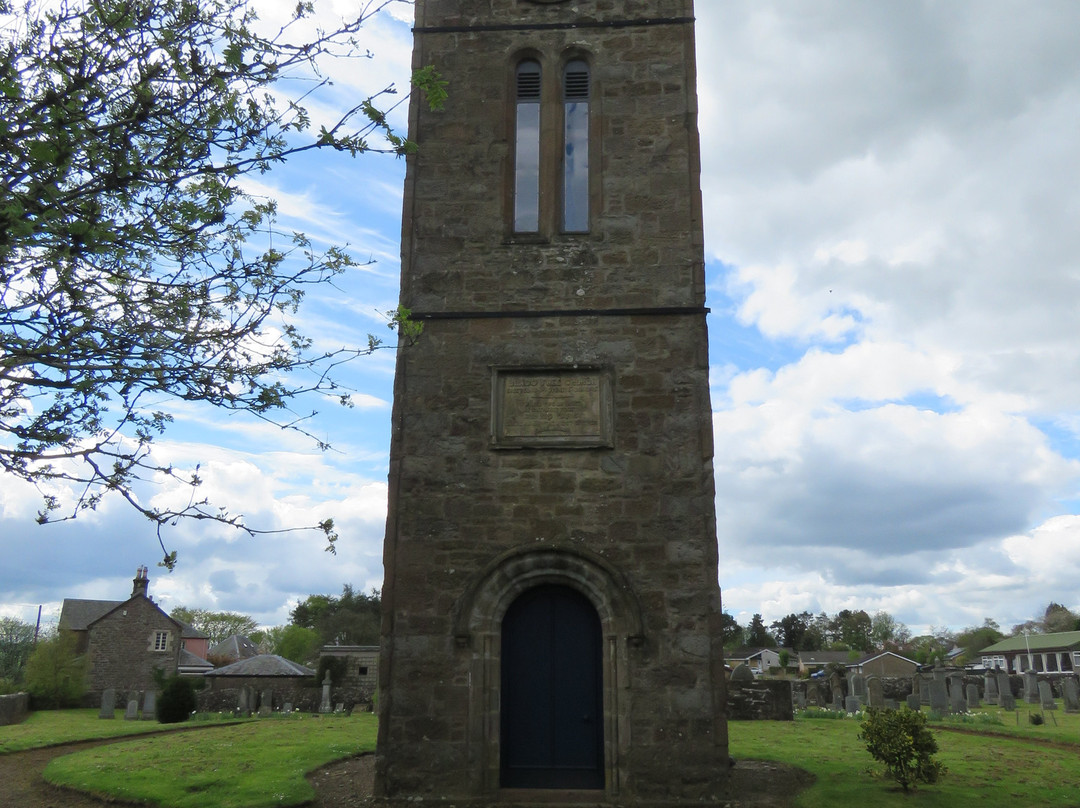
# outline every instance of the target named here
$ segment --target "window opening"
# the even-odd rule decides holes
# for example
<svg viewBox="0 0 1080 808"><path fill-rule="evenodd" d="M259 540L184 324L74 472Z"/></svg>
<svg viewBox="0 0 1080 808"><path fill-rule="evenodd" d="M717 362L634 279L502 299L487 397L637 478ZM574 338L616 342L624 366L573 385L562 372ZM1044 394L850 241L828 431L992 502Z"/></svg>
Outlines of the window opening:
<svg viewBox="0 0 1080 808"><path fill-rule="evenodd" d="M537 232L539 228L540 174L540 125L541 69L539 62L529 60L519 64L516 74L515 172L514 205L514 231L519 232Z"/></svg>
<svg viewBox="0 0 1080 808"><path fill-rule="evenodd" d="M168 632L164 631L156 631L154 639L154 651L166 651L168 643Z"/></svg>
<svg viewBox="0 0 1080 808"><path fill-rule="evenodd" d="M563 183L563 215L562 228L564 232L586 232L589 228L589 113L590 77L588 65L584 61L576 60L567 63L563 77L564 128Z"/></svg>

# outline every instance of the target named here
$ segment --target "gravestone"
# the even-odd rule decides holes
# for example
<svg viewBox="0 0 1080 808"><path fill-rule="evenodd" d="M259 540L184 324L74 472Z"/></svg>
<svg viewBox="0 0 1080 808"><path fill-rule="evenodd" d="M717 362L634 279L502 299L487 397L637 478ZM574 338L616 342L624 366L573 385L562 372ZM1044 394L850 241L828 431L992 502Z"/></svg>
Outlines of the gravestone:
<svg viewBox="0 0 1080 808"><path fill-rule="evenodd" d="M1011 678L1007 672L999 670L994 677L997 679L997 687L999 702L999 704L1003 694L1008 693L1013 696Z"/></svg>
<svg viewBox="0 0 1080 808"><path fill-rule="evenodd" d="M936 677L929 682L929 704L932 711L943 715L949 713L949 702L945 679Z"/></svg>
<svg viewBox="0 0 1080 808"><path fill-rule="evenodd" d="M144 694L143 698L142 717L143 720L154 720L156 717L156 690L147 690Z"/></svg>
<svg viewBox="0 0 1080 808"><path fill-rule="evenodd" d="M1069 677L1064 679L1062 684L1064 708L1067 713L1071 713L1080 712L1080 685L1075 677Z"/></svg>
<svg viewBox="0 0 1080 808"><path fill-rule="evenodd" d="M921 710L922 703L919 694L915 693L909 693L906 698L906 704L908 708L916 712Z"/></svg>
<svg viewBox="0 0 1080 808"><path fill-rule="evenodd" d="M930 687L931 679L922 678L919 683L919 691L920 703L927 706L930 706Z"/></svg>
<svg viewBox="0 0 1080 808"><path fill-rule="evenodd" d="M842 696L837 692L833 692L833 699L831 709L836 712L844 712L844 701Z"/></svg>
<svg viewBox="0 0 1080 808"><path fill-rule="evenodd" d="M797 691L793 691L794 704L794 708L798 710L805 710L807 707L807 702L806 695L801 691L795 690Z"/></svg>
<svg viewBox="0 0 1080 808"><path fill-rule="evenodd" d="M830 675L829 682L834 703L838 698L842 700L845 694L845 681L843 676L839 672L835 671Z"/></svg>
<svg viewBox="0 0 1080 808"><path fill-rule="evenodd" d="M266 689L261 692L259 706L258 715L261 717L268 717L272 714L273 692L271 689Z"/></svg>
<svg viewBox="0 0 1080 808"><path fill-rule="evenodd" d="M345 712L345 706L343 702L339 702L335 705L334 712L336 714L340 714Z"/></svg>
<svg viewBox="0 0 1080 808"><path fill-rule="evenodd" d="M738 682L754 682L754 676L752 671L746 663L741 663L736 666L731 675L731 681Z"/></svg>
<svg viewBox="0 0 1080 808"><path fill-rule="evenodd" d="M283 708L283 713L287 715L293 711L293 702L285 702Z"/></svg>
<svg viewBox="0 0 1080 808"><path fill-rule="evenodd" d="M866 689L866 701L869 707L877 709L885 708L885 703L883 683L878 676L871 676L866 679L865 685Z"/></svg>
<svg viewBox="0 0 1080 808"><path fill-rule="evenodd" d="M1024 696L1024 702L1031 704L1037 704L1039 701L1039 684L1036 671L1031 670L1023 672Z"/></svg>
<svg viewBox="0 0 1080 808"><path fill-rule="evenodd" d="M332 711L331 696L331 676L328 669L322 683L322 695L319 710L320 713L329 713Z"/></svg>
<svg viewBox="0 0 1080 808"><path fill-rule="evenodd" d="M1006 690L999 695L999 700L1001 708L1006 711L1015 711L1016 707L1016 701L1015 697L1010 690Z"/></svg>
<svg viewBox="0 0 1080 808"><path fill-rule="evenodd" d="M406 157L400 302L424 328L420 339L399 341L391 433L374 796L400 803L438 798L449 804L490 804L508 787L541 800L553 788L593 789L589 803L703 804L722 791L729 767L723 657L716 525L692 0L585 1L415 0L414 64L435 64L455 91L454 101L433 112L414 94L408 120L425 148ZM554 627L542 615L566 615Z"/></svg>
<svg viewBox="0 0 1080 808"><path fill-rule="evenodd" d="M996 675L991 672L987 672L984 677L984 693L987 704L992 705L999 705L999 700L998 681Z"/></svg>
<svg viewBox="0 0 1080 808"><path fill-rule="evenodd" d="M116 697L116 690L113 688L106 688L102 693L101 705L98 718L103 719L115 719Z"/></svg>
<svg viewBox="0 0 1080 808"><path fill-rule="evenodd" d="M1054 699L1051 687L1049 681L1038 681L1038 687L1041 709L1046 710L1054 710L1058 709Z"/></svg>
<svg viewBox="0 0 1080 808"><path fill-rule="evenodd" d="M977 684L972 683L967 685L966 686L966 706L969 711L980 707L980 701Z"/></svg>
<svg viewBox="0 0 1080 808"><path fill-rule="evenodd" d="M854 673L850 678L850 694L858 699L860 703L865 704L867 700L866 677L858 673Z"/></svg>
<svg viewBox="0 0 1080 808"><path fill-rule="evenodd" d="M237 700L237 706L236 711L238 715L246 717L249 713L250 707L249 692L247 686L242 686L238 689Z"/></svg>
<svg viewBox="0 0 1080 808"><path fill-rule="evenodd" d="M856 713L862 709L863 705L859 698L855 696L847 696L844 701L844 711L847 713Z"/></svg>
<svg viewBox="0 0 1080 808"><path fill-rule="evenodd" d="M954 713L962 713L966 711L967 707L967 702L963 684L962 677L958 676L954 676L949 678L949 694L951 711Z"/></svg>
<svg viewBox="0 0 1080 808"><path fill-rule="evenodd" d="M136 697L128 700L124 717L127 720L138 720L139 716L138 701Z"/></svg>

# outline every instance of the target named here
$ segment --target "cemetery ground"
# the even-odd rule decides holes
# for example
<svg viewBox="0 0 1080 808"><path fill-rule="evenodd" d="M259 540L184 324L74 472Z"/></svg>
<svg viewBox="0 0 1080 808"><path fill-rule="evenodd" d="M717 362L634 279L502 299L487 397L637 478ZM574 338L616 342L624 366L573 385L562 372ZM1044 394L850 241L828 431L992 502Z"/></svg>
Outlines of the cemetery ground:
<svg viewBox="0 0 1080 808"><path fill-rule="evenodd" d="M370 784L372 758L356 756L374 749L376 722L371 714L315 716L297 714L235 722L200 717L163 733L157 722L98 720L96 710L35 712L22 724L0 728L0 804L32 808L97 808L117 801L165 806L215 806L238 808L275 805L314 805L323 808L360 806ZM728 805L744 808L807 808L853 806L940 808L977 805L1080 806L1080 714L1044 713L1045 723L1036 726L1027 719L1037 708L1021 704L1013 714L988 706L965 716L930 721L940 748L938 757L949 770L939 782L906 795L871 759L858 737L858 718L824 719L809 710L792 721L733 721L728 723L737 779L748 789ZM89 748L71 745L79 740L99 744ZM42 780L75 789L60 792Z"/></svg>

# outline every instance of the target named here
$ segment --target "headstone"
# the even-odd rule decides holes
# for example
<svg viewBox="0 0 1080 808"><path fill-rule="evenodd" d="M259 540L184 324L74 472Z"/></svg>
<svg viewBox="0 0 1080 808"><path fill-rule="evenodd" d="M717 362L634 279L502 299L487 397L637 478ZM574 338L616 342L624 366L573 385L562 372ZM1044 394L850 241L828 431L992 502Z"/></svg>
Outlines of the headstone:
<svg viewBox="0 0 1080 808"><path fill-rule="evenodd" d="M339 714L344 713L345 707L343 702L340 702L335 705L334 713Z"/></svg>
<svg viewBox="0 0 1080 808"><path fill-rule="evenodd" d="M958 676L950 677L949 685L950 708L953 713L962 713L967 711L967 702L963 687L962 678Z"/></svg>
<svg viewBox="0 0 1080 808"><path fill-rule="evenodd" d="M807 702L806 695L800 691L794 691L793 694L795 710L805 710L807 706Z"/></svg>
<svg viewBox="0 0 1080 808"><path fill-rule="evenodd" d="M237 713L242 716L246 716L250 714L250 709L249 692L247 686L241 686L239 689L237 701Z"/></svg>
<svg viewBox="0 0 1080 808"><path fill-rule="evenodd" d="M829 677L829 682L834 703L838 699L842 700L845 694L844 679L840 672L835 672Z"/></svg>
<svg viewBox="0 0 1080 808"><path fill-rule="evenodd" d="M1039 681L1038 686L1041 710L1054 710L1058 709L1054 699L1050 684L1046 681Z"/></svg>
<svg viewBox="0 0 1080 808"><path fill-rule="evenodd" d="M996 673L998 697L1000 704L1002 698L1005 693L1012 695L1012 684L1010 676L1007 672L999 670Z"/></svg>
<svg viewBox="0 0 1080 808"><path fill-rule="evenodd" d="M332 709L331 702L331 677L328 669L322 684L322 696L319 711L321 713L330 713Z"/></svg>
<svg viewBox="0 0 1080 808"><path fill-rule="evenodd" d="M1010 690L1006 690L999 695L999 700L1001 708L1006 711L1015 711L1016 707L1016 702L1015 697Z"/></svg>
<svg viewBox="0 0 1080 808"><path fill-rule="evenodd" d="M977 684L972 683L967 685L966 686L966 706L969 711L980 707L980 701Z"/></svg>
<svg viewBox="0 0 1080 808"><path fill-rule="evenodd" d="M268 689L262 691L260 699L260 704L258 713L260 717L269 717L272 711L273 691Z"/></svg>
<svg viewBox="0 0 1080 808"><path fill-rule="evenodd" d="M889 710L895 711L899 709L900 705L898 701L894 699L884 699L884 709Z"/></svg>
<svg viewBox="0 0 1080 808"><path fill-rule="evenodd" d="M919 685L920 704L930 706L930 684L932 680L921 678Z"/></svg>
<svg viewBox="0 0 1080 808"><path fill-rule="evenodd" d="M283 713L287 714L291 714L293 710L293 702L285 702L283 708Z"/></svg>
<svg viewBox="0 0 1080 808"><path fill-rule="evenodd" d="M851 695L859 699L861 703L865 704L867 700L866 677L857 673L852 675L850 679Z"/></svg>
<svg viewBox="0 0 1080 808"><path fill-rule="evenodd" d="M116 690L113 688L106 688L102 693L101 705L99 715L99 719L113 719L115 716L116 700Z"/></svg>
<svg viewBox="0 0 1080 808"><path fill-rule="evenodd" d="M143 720L152 720L156 718L156 691L152 690L147 690L144 694L143 700L142 717Z"/></svg>
<svg viewBox="0 0 1080 808"><path fill-rule="evenodd" d="M991 672L987 672L984 677L984 692L986 702L991 705L998 705L999 701L998 678Z"/></svg>
<svg viewBox="0 0 1080 808"><path fill-rule="evenodd" d="M836 712L844 712L844 705L842 696L838 692L834 692L833 697L832 706L832 710Z"/></svg>
<svg viewBox="0 0 1080 808"><path fill-rule="evenodd" d="M885 704L883 684L878 676L871 676L867 678L865 683L867 696L867 704L872 708L884 708Z"/></svg>
<svg viewBox="0 0 1080 808"><path fill-rule="evenodd" d="M929 703L931 710L943 715L949 712L948 696L944 679L939 679L935 677L929 684Z"/></svg>
<svg viewBox="0 0 1080 808"><path fill-rule="evenodd" d="M908 708L914 711L920 711L922 705L920 697L917 693L912 693L907 695L906 700L906 704Z"/></svg>
<svg viewBox="0 0 1080 808"><path fill-rule="evenodd" d="M1076 678L1070 677L1063 680L1062 686L1063 692L1064 708L1066 712L1071 713L1080 712L1080 685Z"/></svg>
<svg viewBox="0 0 1080 808"><path fill-rule="evenodd" d="M863 705L859 698L855 696L847 696L844 701L844 711L848 713L856 713L862 709Z"/></svg>
<svg viewBox="0 0 1080 808"><path fill-rule="evenodd" d="M746 663L740 663L732 672L731 677L731 681L736 682L753 682L754 680L753 672Z"/></svg>
<svg viewBox="0 0 1080 808"><path fill-rule="evenodd" d="M127 703L125 714L124 716L125 720L137 720L139 716L138 703L137 697L134 699L129 699Z"/></svg>
<svg viewBox="0 0 1080 808"><path fill-rule="evenodd" d="M1024 702L1032 704L1037 704L1039 700L1038 679L1035 670L1024 671L1023 677L1024 689Z"/></svg>

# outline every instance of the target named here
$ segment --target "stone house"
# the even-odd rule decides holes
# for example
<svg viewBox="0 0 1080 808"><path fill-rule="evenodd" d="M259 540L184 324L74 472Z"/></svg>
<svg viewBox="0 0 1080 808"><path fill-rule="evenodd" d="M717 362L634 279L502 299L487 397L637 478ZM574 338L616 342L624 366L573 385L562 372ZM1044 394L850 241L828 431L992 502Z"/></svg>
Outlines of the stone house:
<svg viewBox="0 0 1080 808"><path fill-rule="evenodd" d="M866 675L875 675L883 677L900 677L913 675L919 669L919 663L891 651L871 652L847 666L848 672Z"/></svg>
<svg viewBox="0 0 1080 808"><path fill-rule="evenodd" d="M238 707L240 690L247 689L251 696L246 702L249 709L265 706L280 710L288 703L298 710L313 711L317 708L321 692L316 686L315 671L277 655L266 654L245 658L205 674L206 689L198 694L199 708L206 710L230 710Z"/></svg>
<svg viewBox="0 0 1080 808"><path fill-rule="evenodd" d="M1010 673L1020 673L1032 669L1040 673L1069 673L1080 669L1080 631L1019 635L1006 638L978 652L984 669L1000 668Z"/></svg>
<svg viewBox="0 0 1080 808"><path fill-rule="evenodd" d="M379 646L327 645L320 650L320 660L325 657L341 659L345 660L345 668L340 687L350 695L352 701L370 703L378 687Z"/></svg>
<svg viewBox="0 0 1080 808"><path fill-rule="evenodd" d="M200 675L212 667L204 659L208 639L207 635L169 616L149 598L147 567L139 567L133 582L132 596L123 601L64 599L58 629L71 632L76 636L76 652L87 655L87 695L92 698L107 688L114 688L122 692L153 689L155 685L154 673L157 669L168 675L176 673Z"/></svg>

